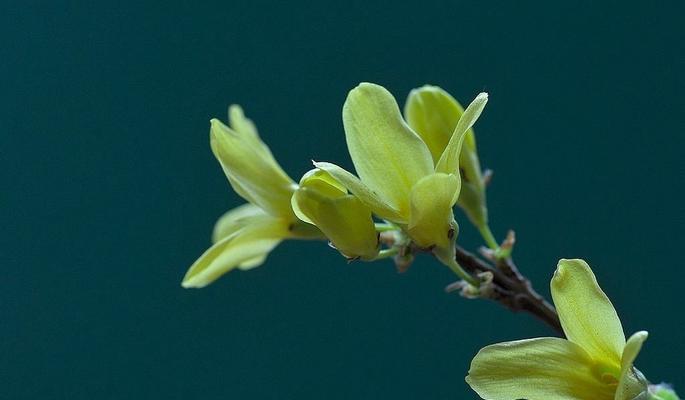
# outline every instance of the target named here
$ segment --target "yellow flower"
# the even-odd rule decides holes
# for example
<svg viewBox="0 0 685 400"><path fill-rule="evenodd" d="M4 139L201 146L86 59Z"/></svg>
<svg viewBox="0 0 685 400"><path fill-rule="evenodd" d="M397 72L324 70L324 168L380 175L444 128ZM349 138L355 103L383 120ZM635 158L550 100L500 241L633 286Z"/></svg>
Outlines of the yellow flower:
<svg viewBox="0 0 685 400"><path fill-rule="evenodd" d="M434 161L428 146L406 123L393 96L383 87L369 83L363 83L349 92L343 108L343 121L348 149L359 178L334 164L322 162L315 163L316 167L326 171L370 208L374 214L399 226L418 247L430 249L444 262L453 263L453 240L457 227L452 210L460 192L459 153L466 133L476 121L487 101L487 94L481 93L465 111L439 158Z"/></svg>
<svg viewBox="0 0 685 400"><path fill-rule="evenodd" d="M291 197L297 186L277 163L269 149L261 140L252 121L246 118L240 106L234 105L229 108L229 127L215 119L211 119L210 138L211 147L234 191L249 202L229 211L216 222L212 238L214 244L188 269L181 286L188 288L197 288L206 286L224 274L236 268L244 270L256 267L262 264L271 250L285 238L322 238L321 233L311 225L301 222L294 214L291 208Z"/></svg>
<svg viewBox="0 0 685 400"><path fill-rule="evenodd" d="M448 93L439 87L426 85L412 90L407 98L404 109L404 115L408 124L423 140L427 144L434 162L438 162L449 142L460 119L464 112L462 106ZM468 129L465 136L459 159L459 166L462 182L460 194L457 203L465 212L473 224L478 228L490 247L497 248L497 243L489 230L485 190L485 182L479 161L473 129Z"/></svg>
<svg viewBox="0 0 685 400"><path fill-rule="evenodd" d="M300 181L300 185L292 197L292 207L296 215L302 220L318 227L330 241L332 246L349 259L374 260L379 252L379 242L370 208L363 203L356 197L348 193L346 189L329 174L321 169L314 169L305 174Z"/></svg>
<svg viewBox="0 0 685 400"><path fill-rule="evenodd" d="M473 360L466 381L482 398L489 400L512 400L524 398L530 400L628 400L652 398L648 391L648 383L644 376L632 365L647 337L647 332L637 332L626 341L620 321L612 304L598 285L596 279L589 266L583 260L565 260L561 259L551 283L552 294L566 338L537 338L496 344L483 348Z"/></svg>

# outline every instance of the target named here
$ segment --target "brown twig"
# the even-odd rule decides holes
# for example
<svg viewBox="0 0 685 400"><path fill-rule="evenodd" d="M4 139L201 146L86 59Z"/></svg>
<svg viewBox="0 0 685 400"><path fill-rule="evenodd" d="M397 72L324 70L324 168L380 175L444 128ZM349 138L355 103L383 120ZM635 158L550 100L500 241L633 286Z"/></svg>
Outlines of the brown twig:
<svg viewBox="0 0 685 400"><path fill-rule="evenodd" d="M467 251L457 245L456 254L456 260L465 270L474 275L485 273L491 273L493 278L489 290L485 296L480 296L497 302L514 312L526 312L534 316L558 332L563 333L557 312L554 307L534 290L529 280L521 274L510 257L503 258L489 257L490 261L486 261Z"/></svg>

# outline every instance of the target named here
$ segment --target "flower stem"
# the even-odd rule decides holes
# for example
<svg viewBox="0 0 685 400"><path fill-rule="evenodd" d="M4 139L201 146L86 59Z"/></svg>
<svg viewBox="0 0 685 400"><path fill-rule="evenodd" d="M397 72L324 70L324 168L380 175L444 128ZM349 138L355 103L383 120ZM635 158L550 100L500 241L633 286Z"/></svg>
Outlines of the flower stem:
<svg viewBox="0 0 685 400"><path fill-rule="evenodd" d="M392 257L398 254L399 252L399 248L397 247L394 247L390 248L381 250L374 260L378 260Z"/></svg>
<svg viewBox="0 0 685 400"><path fill-rule="evenodd" d="M481 282L476 278L470 274L453 258L452 261L445 264L454 272L454 273L462 279L467 282L474 287L477 288L479 287Z"/></svg>
<svg viewBox="0 0 685 400"><path fill-rule="evenodd" d="M489 272L493 274L492 289L487 295L482 297L492 300L515 312L525 312L534 316L559 333L563 333L557 312L553 306L534 290L529 280L521 274L511 258L501 259L489 259L490 262L484 260L458 246L456 246L456 259L472 276L484 272Z"/></svg>
<svg viewBox="0 0 685 400"><path fill-rule="evenodd" d="M496 251L499 249L499 245L493 234L490 229L489 225L485 224L477 228L479 231L486 244L491 250Z"/></svg>

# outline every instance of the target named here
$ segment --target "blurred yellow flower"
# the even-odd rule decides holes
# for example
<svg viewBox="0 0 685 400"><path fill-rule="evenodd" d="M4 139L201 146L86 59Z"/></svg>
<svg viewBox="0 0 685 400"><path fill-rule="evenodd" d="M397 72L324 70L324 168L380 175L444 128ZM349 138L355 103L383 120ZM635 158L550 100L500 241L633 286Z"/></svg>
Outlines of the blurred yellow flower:
<svg viewBox="0 0 685 400"><path fill-rule="evenodd" d="M489 400L512 400L524 398L530 400L632 400L653 398L648 389L648 382L633 364L647 336L647 332L637 332L626 341L620 321L612 304L599 286L591 269L583 260L569 260L561 259L551 283L552 294L566 338L539 338L501 343L485 347L473 359L466 381L482 398Z"/></svg>
<svg viewBox="0 0 685 400"><path fill-rule="evenodd" d="M448 145L463 114L464 110L457 100L440 87L427 85L411 90L407 98L404 109L404 115L408 124L423 140L429 148L433 161L437 163ZM478 228L489 247L496 249L498 245L488 226L488 214L486 200L486 182L481 167L476 146L475 132L471 128L466 131L459 158L459 170L462 180L460 193L457 203L464 211L474 225Z"/></svg>

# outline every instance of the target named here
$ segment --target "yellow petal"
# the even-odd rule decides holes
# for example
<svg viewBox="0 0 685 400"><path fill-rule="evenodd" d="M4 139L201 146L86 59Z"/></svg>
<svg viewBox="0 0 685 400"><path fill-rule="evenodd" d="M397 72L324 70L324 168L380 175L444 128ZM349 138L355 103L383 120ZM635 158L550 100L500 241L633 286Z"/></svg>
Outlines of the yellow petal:
<svg viewBox="0 0 685 400"><path fill-rule="evenodd" d="M266 146L261 143L258 132L254 123L244 115L244 111L239 105L233 104L228 109L229 126L239 134L253 139L256 143L260 143L256 146L262 147L264 151L270 152Z"/></svg>
<svg viewBox="0 0 685 400"><path fill-rule="evenodd" d="M560 338L539 338L496 344L483 348L473 360L466 381L484 400L512 400L516 399L539 400L612 400L614 396L614 388L602 382L594 373L592 359L580 346Z"/></svg>
<svg viewBox="0 0 685 400"><path fill-rule="evenodd" d="M458 121L463 112L463 108L459 104L449 93L436 86L426 85L420 88L413 89L408 96L404 110L404 114L408 124L423 139L430 151L433 159L436 164L448 143Z"/></svg>
<svg viewBox="0 0 685 400"><path fill-rule="evenodd" d="M635 360L648 336L648 332L644 331L639 331L631 336L626 343L622 356L621 363L622 371L626 370L632 366Z"/></svg>
<svg viewBox="0 0 685 400"><path fill-rule="evenodd" d="M249 203L247 203L232 209L228 211L219 218L215 224L212 235L212 243L215 243L228 236L247 225L248 225L253 217L262 218L266 213L259 207Z"/></svg>
<svg viewBox="0 0 685 400"><path fill-rule="evenodd" d="M460 182L458 176L451 174L436 173L427 176L418 181L411 191L411 211L408 232L413 241L421 247L426 248L434 246L441 248L449 248L455 234L452 224L454 218L452 208L455 203L459 193Z"/></svg>
<svg viewBox="0 0 685 400"><path fill-rule="evenodd" d="M457 205L462 208L469 219L475 226L480 228L488 225L488 211L486 203L486 197L484 185L477 184L472 181L467 181L464 174L462 174L462 183L460 191L460 196L458 200Z"/></svg>
<svg viewBox="0 0 685 400"><path fill-rule="evenodd" d="M182 286L186 288L201 288L211 283L224 274L236 268L243 269L252 268L262 263L269 252L283 239L289 236L289 221L282 219L277 219L270 216L265 216L258 220L254 219L247 225L221 240L208 249L190 268L183 279Z"/></svg>
<svg viewBox="0 0 685 400"><path fill-rule="evenodd" d="M436 172L451 173L458 173L461 147L467 132L472 128L482 112L488 100L488 93L480 93L467 108L461 116L442 155L437 163L435 168Z"/></svg>
<svg viewBox="0 0 685 400"><path fill-rule="evenodd" d="M307 188L309 192L314 192L318 197L335 199L342 197L348 194L347 189L334 178L334 177L324 170L316 168L304 174L300 180L298 189ZM304 193L296 197L297 189L291 200L292 208L295 214L300 220L313 225L317 224L308 216L309 213L299 207Z"/></svg>
<svg viewBox="0 0 685 400"><path fill-rule="evenodd" d="M488 213L486 201L486 187L476 147L474 130L469 130L466 134L461 151L459 162L459 166L462 178L462 186L457 204L464 210L468 217L475 226L480 227L488 226Z"/></svg>
<svg viewBox="0 0 685 400"><path fill-rule="evenodd" d="M323 194L333 197L339 197L347 193L347 188L343 185L328 172L319 168L315 168L304 174L300 180L300 186L305 186L312 189L315 189Z"/></svg>
<svg viewBox="0 0 685 400"><path fill-rule="evenodd" d="M638 370L634 368L633 364L643 345L648 336L647 331L641 331L632 335L627 341L622 355L621 364L621 374L618 387L616 393L615 400L632 400L636 398L647 391L648 387L648 383L642 374Z"/></svg>
<svg viewBox="0 0 685 400"><path fill-rule="evenodd" d="M239 266L240 271L241 270L247 270L258 267L264 263L268 255L269 254L264 254L242 262Z"/></svg>
<svg viewBox="0 0 685 400"><path fill-rule="evenodd" d="M372 210L375 214L384 219L400 224L406 224L409 218L408 215L402 215L399 211L388 204L377 194L364 184L354 175L340 167L334 164L325 162L314 162L315 166L327 172L331 175L352 193L356 196Z"/></svg>
<svg viewBox="0 0 685 400"><path fill-rule="evenodd" d="M429 147L435 163L439 161L464 111L460 104L448 93L439 87L427 85L420 88L412 90L408 96L404 111L408 124L419 134ZM473 129L467 129L459 158L459 168L462 179L462 186L457 204L463 209L471 221L478 227L486 226L488 218L485 196L485 186L476 147L475 137Z"/></svg>
<svg viewBox="0 0 685 400"><path fill-rule="evenodd" d="M244 127L251 125L235 116L231 117L238 120L241 131L233 130L214 118L211 122L210 141L212 150L219 161L234 190L249 202L259 206L271 215L294 218L290 206L290 198L295 187L294 183L277 163L267 146L256 136L256 131Z"/></svg>
<svg viewBox="0 0 685 400"><path fill-rule="evenodd" d="M323 232L333 245L337 249L346 257L352 259L360 258L364 260L372 260L377 256L379 249L378 235L375 229L370 209L357 198L344 192L335 194L326 192L314 187L309 187L305 184L296 190L292 198L292 204L297 216L304 221L314 224Z"/></svg>
<svg viewBox="0 0 685 400"><path fill-rule="evenodd" d="M621 323L613 306L599 286L593 273L586 262L578 259L572 260L561 259L551 282L552 296L559 315L562 326L568 339L584 348L591 356L605 367L610 369L609 373L620 372L621 357L625 344L625 338Z"/></svg>
<svg viewBox="0 0 685 400"><path fill-rule="evenodd" d="M343 108L343 121L348 149L358 175L365 184L385 201L402 213L408 213L410 190L417 181L433 171L433 164L430 152L424 142L404 121L394 98L386 89L381 86L369 83L363 83L349 92Z"/></svg>

